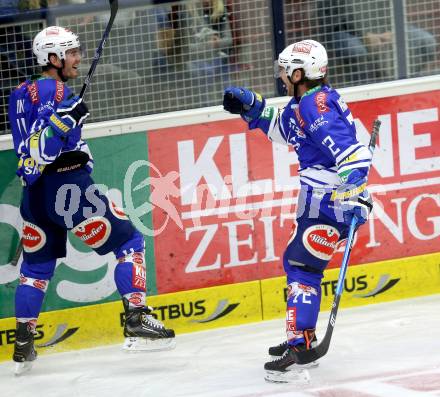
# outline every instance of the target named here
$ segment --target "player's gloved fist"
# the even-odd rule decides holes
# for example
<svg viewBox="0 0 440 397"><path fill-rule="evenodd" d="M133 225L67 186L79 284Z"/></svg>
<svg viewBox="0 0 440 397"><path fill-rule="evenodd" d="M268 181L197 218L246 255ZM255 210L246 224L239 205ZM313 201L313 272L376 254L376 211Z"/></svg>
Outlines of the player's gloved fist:
<svg viewBox="0 0 440 397"><path fill-rule="evenodd" d="M70 133L71 130L77 126L83 124L86 119L90 114L88 110L87 106L79 96L75 96L71 98L63 101L52 115L50 116L49 123L51 127L58 136L65 136Z"/></svg>
<svg viewBox="0 0 440 397"><path fill-rule="evenodd" d="M372 199L366 188L367 180L358 170L353 170L348 176L346 183L338 188L335 194L338 201L343 212L343 219L345 224L350 225L354 216L356 217L356 225L358 226L364 224L368 219L368 217L373 207Z"/></svg>
<svg viewBox="0 0 440 397"><path fill-rule="evenodd" d="M263 111L265 106L265 99L259 94L244 88L238 87L229 87L224 90L223 105L224 109L229 112L235 114L240 114L247 123L258 118Z"/></svg>

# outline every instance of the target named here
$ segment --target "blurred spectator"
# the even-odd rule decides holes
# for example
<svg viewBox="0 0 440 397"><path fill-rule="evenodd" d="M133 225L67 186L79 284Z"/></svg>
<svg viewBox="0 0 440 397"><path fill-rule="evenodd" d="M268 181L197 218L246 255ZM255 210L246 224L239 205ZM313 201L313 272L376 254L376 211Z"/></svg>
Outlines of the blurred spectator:
<svg viewBox="0 0 440 397"><path fill-rule="evenodd" d="M343 82L350 84L354 83L363 84L395 78L396 65L394 65L394 37L391 24L392 20L391 10L389 1L379 0L353 0L349 2L345 0L317 0L318 23L321 28L320 38L336 59L341 59L343 63L343 76L347 79ZM424 67L416 73L422 74L429 69L429 63L435 61L436 42L434 36L427 31L417 27L412 24L406 24L407 48L411 59L416 59Z"/></svg>
<svg viewBox="0 0 440 397"><path fill-rule="evenodd" d="M354 9L347 5L346 0L318 0L316 3L319 30L319 40L325 45L329 52L330 57L336 59L337 62L342 62L342 75L346 78L345 83L351 84L355 82L360 83L366 83L374 80L373 76L369 70L368 63L368 52L363 43L362 36L362 32L357 29L354 23ZM330 69L330 77L333 73Z"/></svg>
<svg viewBox="0 0 440 397"><path fill-rule="evenodd" d="M6 99L12 90L29 75L33 74L35 65L32 50L32 39L23 32L21 25L9 23L5 25L0 25L0 125L0 133L6 130L8 123L6 115L7 111L7 106ZM12 16L17 15L22 11L38 8L41 6L39 0L0 0L0 16Z"/></svg>
<svg viewBox="0 0 440 397"><path fill-rule="evenodd" d="M188 70L191 78L193 92L197 95L196 90L198 90L200 105L206 105L215 98L214 93L218 92L219 96L222 94L224 88L228 85L229 79L229 54L233 43L230 24L226 9L223 0L193 0L187 2L185 20L187 24L185 38L187 41L188 60L186 64Z"/></svg>

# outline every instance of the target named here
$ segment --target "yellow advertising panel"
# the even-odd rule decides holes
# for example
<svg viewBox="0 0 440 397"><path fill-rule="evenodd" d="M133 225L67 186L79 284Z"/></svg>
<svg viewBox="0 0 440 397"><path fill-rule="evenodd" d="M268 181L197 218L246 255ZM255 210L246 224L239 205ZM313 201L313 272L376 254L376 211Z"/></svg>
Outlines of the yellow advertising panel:
<svg viewBox="0 0 440 397"><path fill-rule="evenodd" d="M169 327L175 329L177 334L260 321L262 317L261 307L260 284L259 280L239 284L229 285L162 295L150 297L147 302L154 307L154 315ZM48 352L65 351L123 342L123 332L124 315L121 301L71 309L61 310L42 313L39 318L35 340L40 355ZM0 361L11 360L15 338L15 318L0 319Z"/></svg>

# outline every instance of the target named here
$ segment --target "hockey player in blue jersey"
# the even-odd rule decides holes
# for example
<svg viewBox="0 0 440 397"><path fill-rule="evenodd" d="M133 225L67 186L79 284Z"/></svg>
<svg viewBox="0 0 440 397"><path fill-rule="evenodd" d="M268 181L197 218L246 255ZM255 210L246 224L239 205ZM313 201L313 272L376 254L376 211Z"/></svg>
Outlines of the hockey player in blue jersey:
<svg viewBox="0 0 440 397"><path fill-rule="evenodd" d="M291 99L283 109L267 105L262 95L240 87L228 87L224 94L224 109L232 113L240 114L251 129L260 128L271 141L294 146L299 162L300 190L294 230L283 256L283 264L287 277L286 341L269 349L269 354L277 358L265 364L266 381L286 382L295 377L294 370L301 367L295 364L292 352L311 348L316 342L315 329L320 307L322 274L330 260L338 243L347 237L348 229L354 214L360 226L366 221L373 205L366 189L366 179L371 161L371 152L357 139L354 121L349 109L336 90L330 87L326 77L328 60L325 48L318 41L304 40L288 46L280 54L276 63L277 77L281 78ZM317 366L316 361L305 366Z"/></svg>
<svg viewBox="0 0 440 397"><path fill-rule="evenodd" d="M80 41L74 33L61 27L51 26L42 31L34 38L33 49L43 73L25 81L14 90L9 99L9 116L15 150L19 160L17 173L23 184L23 195L20 209L23 220L23 260L20 271L20 281L16 291L15 307L17 323L16 340L13 357L19 373L28 368L36 356L33 340L37 321L48 284L54 273L57 258L65 258L67 233L68 229L101 255L113 252L118 262L114 276L117 288L122 298L126 315L124 334L126 338L124 348L128 350L158 350L167 349L174 346L174 331L166 328L152 316L151 309L146 306L146 272L144 254L145 246L143 236L128 219L107 197L97 190L90 175L93 167L93 160L87 144L81 137L82 126L89 114L88 108L80 97L74 95L65 82L78 76L78 68L81 61ZM77 208L68 218L63 211L67 208Z"/></svg>

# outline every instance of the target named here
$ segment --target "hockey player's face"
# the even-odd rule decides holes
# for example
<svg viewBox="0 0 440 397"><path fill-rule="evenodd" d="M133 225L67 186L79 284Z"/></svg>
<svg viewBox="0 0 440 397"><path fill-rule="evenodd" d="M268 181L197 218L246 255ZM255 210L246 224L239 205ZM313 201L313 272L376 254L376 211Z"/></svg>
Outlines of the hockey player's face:
<svg viewBox="0 0 440 397"><path fill-rule="evenodd" d="M289 96L293 96L294 94L294 87L289 80L287 76L286 72L284 68L281 68L280 73L280 77L287 90L287 95Z"/></svg>
<svg viewBox="0 0 440 397"><path fill-rule="evenodd" d="M66 78L70 79L78 77L79 71L78 73L78 68L81 62L81 52L79 48L74 48L76 49L71 49L66 51L65 58L64 66L63 70L63 74Z"/></svg>

